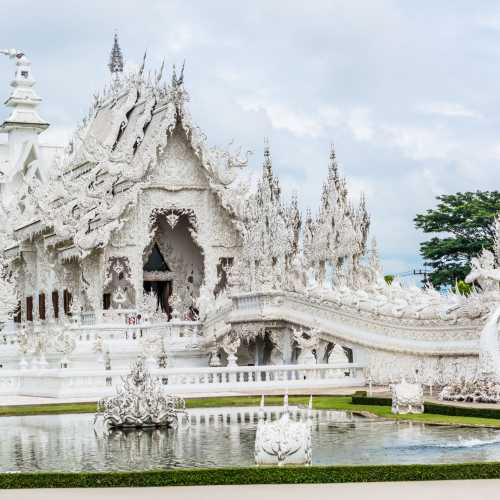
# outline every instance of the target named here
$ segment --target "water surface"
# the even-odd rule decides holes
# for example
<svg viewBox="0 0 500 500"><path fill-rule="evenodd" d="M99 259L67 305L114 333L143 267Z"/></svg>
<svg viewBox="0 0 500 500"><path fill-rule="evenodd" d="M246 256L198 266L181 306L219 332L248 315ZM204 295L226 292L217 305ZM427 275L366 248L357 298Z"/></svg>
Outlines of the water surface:
<svg viewBox="0 0 500 500"><path fill-rule="evenodd" d="M0 417L0 472L37 471L97 471L162 469L176 467L254 466L253 452L257 419L257 408L220 408L189 410L191 422L182 424L177 430L121 431L108 432L93 426L93 414L15 417ZM313 436L313 464L372 464L443 463L500 460L500 430L493 429L427 425L418 423L372 420L337 411L315 411L314 415ZM276 409L268 418L277 418L280 409ZM301 418L301 411L296 411L293 418Z"/></svg>

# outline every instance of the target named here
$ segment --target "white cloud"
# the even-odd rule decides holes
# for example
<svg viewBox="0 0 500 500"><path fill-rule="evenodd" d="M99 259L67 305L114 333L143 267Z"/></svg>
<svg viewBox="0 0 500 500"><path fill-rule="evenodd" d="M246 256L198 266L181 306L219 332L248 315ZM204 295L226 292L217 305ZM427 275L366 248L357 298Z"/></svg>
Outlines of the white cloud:
<svg viewBox="0 0 500 500"><path fill-rule="evenodd" d="M252 161L258 166L262 149L262 135L269 135L273 148L273 162L280 175L284 193L297 186L300 196L315 212L326 170L329 141L334 138L339 159L353 192L365 191L382 257L393 262L389 271L400 271L418 265L418 242L425 237L413 227L413 215L433 206L435 194L470 189L491 189L497 186L500 155L500 127L498 89L496 83L499 79L500 7L469 2L456 9L453 0L419 4L418 10L408 3L389 0L320 0L307 4L293 0L283 9L282 2L221 0L216 2L155 1L141 10L133 0L86 1L66 10L46 5L56 2L9 1L9 16L0 16L0 30L5 40L14 40L32 59L39 95L44 99L40 114L53 125L40 139L45 142L63 142L88 108L92 94L106 84L108 58L114 29L118 30L126 62L140 64L145 47L148 51L147 70L165 60L167 69L187 59L186 88L190 93L193 118L207 134L211 144L226 144L231 138L257 153ZM13 70L12 61L1 59L0 95L6 98Z"/></svg>
<svg viewBox="0 0 500 500"><path fill-rule="evenodd" d="M419 161L433 159L446 160L457 146L446 130L441 127L433 127L399 126L391 125L380 128L382 137L378 140L398 148L403 156L412 160Z"/></svg>
<svg viewBox="0 0 500 500"><path fill-rule="evenodd" d="M339 127L342 123L342 114L340 110L330 105L328 105L321 108L319 112L320 119L324 126L329 127Z"/></svg>
<svg viewBox="0 0 500 500"><path fill-rule="evenodd" d="M298 111L295 111L285 105L275 102L271 102L257 98L249 96L237 100L244 111L248 111L257 112L261 111L265 113L274 128L286 130L296 136L302 136L317 137L323 132L323 127L319 121Z"/></svg>
<svg viewBox="0 0 500 500"><path fill-rule="evenodd" d="M356 140L361 141L372 142L375 135L375 131L370 118L370 110L366 108L354 108L349 113L347 119L347 124L353 135Z"/></svg>
<svg viewBox="0 0 500 500"><path fill-rule="evenodd" d="M433 103L422 104L417 107L417 112L424 114L435 115L451 118L480 118L481 116L477 111L467 108L461 104L448 102L431 102Z"/></svg>

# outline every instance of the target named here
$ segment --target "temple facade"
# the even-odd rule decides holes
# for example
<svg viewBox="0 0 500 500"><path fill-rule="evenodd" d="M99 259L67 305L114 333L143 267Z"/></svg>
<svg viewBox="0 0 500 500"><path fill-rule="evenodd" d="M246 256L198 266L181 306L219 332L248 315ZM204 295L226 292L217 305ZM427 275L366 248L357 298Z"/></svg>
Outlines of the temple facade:
<svg viewBox="0 0 500 500"><path fill-rule="evenodd" d="M151 367L160 370L193 370L250 367L231 382L256 380L255 367L287 367L287 380L295 366L318 366L324 384L382 383L402 375L447 381L457 372L472 378L477 368L480 330L491 307L500 301L498 283L493 282L468 297L384 282L375 241L369 241L370 222L364 197L356 205L349 196L346 180L341 176L333 147L326 162L325 180L317 212L301 214L297 196L285 197L273 171L270 147L265 144L261 178L255 190L243 180L248 155L211 147L189 114L183 67L167 76L163 65L155 72L145 72L145 57L138 71L125 75L122 53L116 36L109 63L110 82L98 93L67 147L47 148L38 143L48 125L36 111L41 99L35 93L30 61L17 49L0 51L16 61L16 73L6 105L12 111L0 129L8 138L0 145L2 226L4 321L0 351L4 390L19 394L62 394L61 380L71 378L71 387L85 386L78 394L92 394L97 382L88 382L90 376L109 381L112 377L103 373L127 368L138 355L146 356ZM483 255L477 267L495 268L499 254ZM53 389L40 389L39 382L57 373ZM271 368L265 380L274 381Z"/></svg>

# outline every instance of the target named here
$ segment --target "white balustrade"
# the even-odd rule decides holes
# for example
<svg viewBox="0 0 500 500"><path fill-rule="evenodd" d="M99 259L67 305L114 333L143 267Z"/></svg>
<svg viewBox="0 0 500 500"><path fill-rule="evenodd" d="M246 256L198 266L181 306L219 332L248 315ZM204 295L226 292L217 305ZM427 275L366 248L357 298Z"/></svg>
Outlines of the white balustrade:
<svg viewBox="0 0 500 500"><path fill-rule="evenodd" d="M138 340L148 334L158 335L166 339L179 340L191 340L202 335L201 323L193 321L170 321L172 322L154 323L118 324L110 323L84 324L76 325L71 327L79 341L94 341L98 335L104 340L107 338L115 340L131 341Z"/></svg>
<svg viewBox="0 0 500 500"><path fill-rule="evenodd" d="M326 388L363 386L365 382L363 375L364 366L351 363L339 364L216 367L204 367L152 369L151 373L162 381L169 393L190 394L203 394L237 392L248 394L259 394L267 390L276 391L284 391L288 389L302 389L307 393ZM86 398L96 399L113 393L115 387L128 372L128 369L112 370L84 370L44 369L42 370L0 370L0 394L15 394L27 396L33 395L51 397ZM342 378L338 376L339 369L346 373Z"/></svg>

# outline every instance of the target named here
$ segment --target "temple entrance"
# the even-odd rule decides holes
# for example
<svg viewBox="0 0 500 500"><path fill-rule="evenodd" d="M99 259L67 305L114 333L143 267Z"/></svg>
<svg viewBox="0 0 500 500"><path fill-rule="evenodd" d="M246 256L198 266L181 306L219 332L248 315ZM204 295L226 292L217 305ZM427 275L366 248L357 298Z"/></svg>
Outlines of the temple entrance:
<svg viewBox="0 0 500 500"><path fill-rule="evenodd" d="M157 298L157 311L161 311L167 314L169 320L195 320L198 315L196 302L203 277L203 258L200 250L193 240L193 227L187 213L173 210L165 211L154 212L152 228L153 237L143 253L143 285L145 293L154 293Z"/></svg>
<svg viewBox="0 0 500 500"><path fill-rule="evenodd" d="M172 281L167 278L171 270L164 258L156 242L152 247L148 258L143 267L144 276L143 287L145 293L154 293L157 298L157 311L161 311L167 314L170 321L171 315L172 309L169 300L172 293Z"/></svg>

